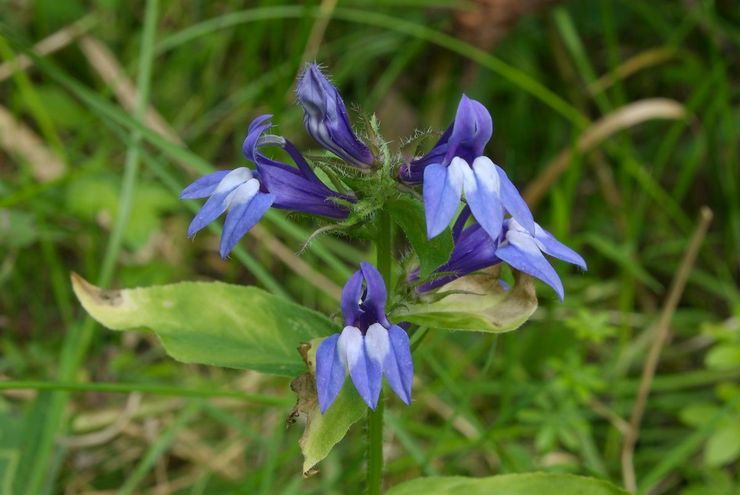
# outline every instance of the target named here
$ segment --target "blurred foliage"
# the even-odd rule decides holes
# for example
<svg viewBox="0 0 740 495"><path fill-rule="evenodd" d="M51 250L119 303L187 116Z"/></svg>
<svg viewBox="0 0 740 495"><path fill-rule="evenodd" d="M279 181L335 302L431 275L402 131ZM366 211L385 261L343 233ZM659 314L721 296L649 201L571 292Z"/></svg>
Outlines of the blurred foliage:
<svg viewBox="0 0 740 495"><path fill-rule="evenodd" d="M0 380L76 383L73 393L0 389L0 493L89 493L123 488L122 493L347 493L363 480L363 429L356 426L311 479L301 479L300 428L284 429L290 403L287 379L173 363L151 336L103 332L89 322L74 299L68 279L71 270L98 281L117 221L126 156L136 145L131 108L110 84L110 68L92 60L80 39L94 39L109 49L124 75L135 84L142 49L155 55L149 103L187 147L181 152L144 132L130 218L125 227L110 286L118 287L201 279L258 285L331 315L338 309L329 289L294 261L299 259L339 287L366 253L363 243L321 235L296 257L316 225L305 218L271 214L230 261L218 259L216 234L204 232L191 242L184 237L194 205L177 202L177 192L207 167L245 165L239 149L250 118L268 111L302 150L312 147L292 94L293 80L305 59L326 64L348 103L377 114L392 148L419 129L444 129L462 92L486 103L497 127L490 153L520 188L542 179L542 171L597 121L617 114L625 105L658 96L679 102L687 117L635 124L599 142L589 154L575 154L534 211L539 223L585 255L590 271L566 273L565 264L558 267L567 289L564 304L539 284L540 309L518 332L499 335L428 333L415 355L417 381L412 407L388 401L387 486L421 475L490 475L538 470L591 475L621 483L620 451L623 428L633 406L651 334L701 204L711 207L716 217L672 322L670 343L663 349L634 456L639 493L738 494L740 339L740 181L738 164L740 16L733 0L658 1L572 0L523 17L496 48L473 47L459 40L455 13L476 3L432 0L346 0L335 8L324 32L311 0L307 11L272 0L241 1L161 1L154 46L142 46L143 1L0 0L0 57L4 63L84 16L90 29L22 71L0 80L0 108L13 118L0 135ZM284 406L203 397L220 389L287 397ZM199 398L136 391L151 384L200 393ZM129 384L126 395L85 390L93 382ZM59 164L37 160L39 146ZM38 137L28 146L23 129Z"/></svg>

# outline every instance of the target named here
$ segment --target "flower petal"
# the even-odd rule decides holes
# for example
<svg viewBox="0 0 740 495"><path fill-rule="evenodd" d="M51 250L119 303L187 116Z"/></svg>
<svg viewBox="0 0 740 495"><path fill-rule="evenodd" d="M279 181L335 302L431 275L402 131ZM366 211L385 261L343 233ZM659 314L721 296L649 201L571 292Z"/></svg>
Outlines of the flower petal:
<svg viewBox="0 0 740 495"><path fill-rule="evenodd" d="M368 359L363 336L359 329L348 325L342 332L338 341L338 346L340 357L344 356L345 366L348 370L353 383L359 394L371 409L376 409L382 378L382 370Z"/></svg>
<svg viewBox="0 0 740 495"><path fill-rule="evenodd" d="M535 224L535 237L539 244L540 249L544 252L549 255L577 266L584 270L587 270L587 265L584 259L575 251L559 241L549 232Z"/></svg>
<svg viewBox="0 0 740 495"><path fill-rule="evenodd" d="M465 225L469 219L471 215L471 211L469 205L466 205L460 213L454 224L452 230L452 234L453 240L456 244L464 229Z"/></svg>
<svg viewBox="0 0 740 495"><path fill-rule="evenodd" d="M359 140L352 129L343 101L337 89L323 74L317 64L308 64L299 78L296 91L298 100L304 111L304 124L309 134L320 144L341 158L357 166L365 167L373 163L373 155L367 146Z"/></svg>
<svg viewBox="0 0 740 495"><path fill-rule="evenodd" d="M377 321L386 324L385 307L387 299L387 291L385 282L382 276L375 266L363 261L360 265L365 281L366 287L366 293L363 301L363 305L368 313L374 318L370 321Z"/></svg>
<svg viewBox="0 0 740 495"><path fill-rule="evenodd" d="M345 322L349 325L356 325L362 313L360 306L360 302L363 290L363 274L361 270L357 270L347 281L342 291L341 300L341 308Z"/></svg>
<svg viewBox="0 0 740 495"><path fill-rule="evenodd" d="M198 199L210 196L224 177L231 171L227 170L221 170L199 178L184 189L180 194L180 199Z"/></svg>
<svg viewBox="0 0 740 495"><path fill-rule="evenodd" d="M561 281L556 272L541 252L535 240L528 233L513 230L509 230L506 235L507 242L502 243L496 250L496 256L514 268L537 278L551 286L555 291L562 302L564 295L564 289Z"/></svg>
<svg viewBox="0 0 740 495"><path fill-rule="evenodd" d="M481 155L493 132L493 124L490 114L481 103L462 94L453 125L453 129L448 141L445 157L445 163L449 162L455 157L460 157L468 161L472 160Z"/></svg>
<svg viewBox="0 0 740 495"><path fill-rule="evenodd" d="M407 333L397 325L393 325L387 330L390 346L390 351L386 356L383 366L383 373L388 381L389 385L405 404L410 404L413 378L413 362L410 349L409 339Z"/></svg>
<svg viewBox="0 0 740 495"><path fill-rule="evenodd" d="M472 174L466 174L464 186L465 196L474 217L491 238L495 240L500 236L503 222L503 208L501 204L501 188L499 176L493 163L488 157L480 156L474 160L472 167Z"/></svg>
<svg viewBox="0 0 740 495"><path fill-rule="evenodd" d="M449 166L434 164L427 166L424 170L423 195L427 225L427 235L429 239L436 237L448 226L457 210L462 192L464 172L469 167L463 159L455 158Z"/></svg>
<svg viewBox="0 0 740 495"><path fill-rule="evenodd" d="M191 238L197 233L217 218L226 210L227 206L226 199L231 191L220 193L214 193L206 202L193 219L190 225L189 224L187 235Z"/></svg>
<svg viewBox="0 0 740 495"><path fill-rule="evenodd" d="M535 235L535 223L531 212L527 204L524 200L515 186L508 177L504 170L499 166L494 164L500 180L501 188L501 199L504 207L518 223L522 225L530 234Z"/></svg>
<svg viewBox="0 0 740 495"><path fill-rule="evenodd" d="M348 214L347 208L331 200L331 198L339 198L349 200L353 198L336 193L319 181L306 179L298 170L285 164L266 159L259 156L257 167L259 171L261 181L269 191L275 195L275 207L340 219L346 218Z"/></svg>
<svg viewBox="0 0 740 495"><path fill-rule="evenodd" d="M220 245L220 255L224 259L237 243L261 218L273 203L275 198L273 194L259 192L259 183L256 179L252 179L235 190L230 196L229 212L226 217Z"/></svg>
<svg viewBox="0 0 740 495"><path fill-rule="evenodd" d="M435 278L419 286L416 291L423 293L442 286L460 277L496 264L501 261L495 254L498 243L492 239L476 222L465 228L455 240L455 245L448 261L438 268L435 272L443 275Z"/></svg>
<svg viewBox="0 0 740 495"><path fill-rule="evenodd" d="M392 354L388 331L379 323L373 323L367 330L364 338L366 353L368 359L368 363L373 367L373 371L376 369L382 373L384 369L384 364L388 356ZM382 378L375 382L371 382L371 393L375 395L379 396L382 385Z"/></svg>
<svg viewBox="0 0 740 495"><path fill-rule="evenodd" d="M247 135L242 146L242 151L245 157L249 160L256 163L258 151L258 141L262 134L272 126L270 120L273 115L265 114L257 117L250 123Z"/></svg>
<svg viewBox="0 0 740 495"><path fill-rule="evenodd" d="M321 342L316 353L316 384L319 404L321 413L324 414L334 401L341 390L346 376L346 371L340 358L337 348L337 344L340 334L337 333L328 337Z"/></svg>

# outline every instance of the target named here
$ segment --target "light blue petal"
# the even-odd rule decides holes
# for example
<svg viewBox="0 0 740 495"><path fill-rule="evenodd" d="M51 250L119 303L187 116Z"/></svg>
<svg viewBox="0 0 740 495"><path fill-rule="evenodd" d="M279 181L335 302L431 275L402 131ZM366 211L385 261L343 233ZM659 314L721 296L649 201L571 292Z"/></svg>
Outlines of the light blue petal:
<svg viewBox="0 0 740 495"><path fill-rule="evenodd" d="M410 404L413 378L413 362L410 349L409 339L407 333L400 327L393 325L388 331L390 346L390 351L387 355L383 365L383 372L391 388L405 404Z"/></svg>
<svg viewBox="0 0 740 495"><path fill-rule="evenodd" d="M382 382L382 368L368 358L363 335L359 329L355 327L347 326L342 332L338 342L340 357L343 356L354 386L362 398L371 409L376 409Z"/></svg>
<svg viewBox="0 0 740 495"><path fill-rule="evenodd" d="M230 171L228 170L221 170L202 177L198 179L185 188L180 194L180 199L198 199L210 196L215 190L219 183Z"/></svg>
<svg viewBox="0 0 740 495"><path fill-rule="evenodd" d="M384 364L388 356L392 354L390 344L388 332L385 327L378 323L374 323L368 328L364 337L365 350L369 365L373 367L373 373L377 370L378 375L384 371ZM382 385L382 376L379 380L370 382L371 394L379 396Z"/></svg>
<svg viewBox="0 0 740 495"><path fill-rule="evenodd" d="M511 181L503 169L497 165L494 164L500 179L501 189L501 199L504 207L519 224L533 236L535 233L535 223L531 212L527 204L522 197L516 187Z"/></svg>
<svg viewBox="0 0 740 495"><path fill-rule="evenodd" d="M225 192L215 193L210 197L196 215L189 226L187 234L191 238L198 232L221 215L226 209L228 205L226 199L232 191L227 191Z"/></svg>
<svg viewBox="0 0 740 495"><path fill-rule="evenodd" d="M528 274L541 280L553 288L562 302L564 295L564 291L562 283L556 272L546 259L542 254L534 239L525 232L519 232L510 230L507 234L506 239L510 242L505 242L496 249L496 256L514 268Z"/></svg>
<svg viewBox="0 0 740 495"><path fill-rule="evenodd" d="M486 157L479 157L474 160L471 173L466 173L464 188L466 200L474 217L490 237L495 241L500 236L503 223L503 209L500 194L500 182L498 174L492 161Z"/></svg>
<svg viewBox="0 0 740 495"><path fill-rule="evenodd" d="M436 237L449 225L457 210L462 192L464 167L468 167L465 161L455 158L449 166L438 164L429 165L424 169L423 194L427 227L427 234L429 239Z"/></svg>
<svg viewBox="0 0 740 495"><path fill-rule="evenodd" d="M338 333L328 337L321 342L316 353L316 382L318 399L322 415L332 404L341 390L346 376L346 371L339 356L337 345L339 334Z"/></svg>
<svg viewBox="0 0 740 495"><path fill-rule="evenodd" d="M273 194L259 192L246 201L232 204L231 208L226 217L220 245L220 254L222 258L226 258L229 253L238 242L261 218L273 203L275 198ZM249 184L244 184L239 188L246 188Z"/></svg>
<svg viewBox="0 0 740 495"><path fill-rule="evenodd" d="M587 270L587 265L584 259L575 251L559 241L549 232L535 224L535 237L539 243L542 251L549 255L577 266L584 270Z"/></svg>

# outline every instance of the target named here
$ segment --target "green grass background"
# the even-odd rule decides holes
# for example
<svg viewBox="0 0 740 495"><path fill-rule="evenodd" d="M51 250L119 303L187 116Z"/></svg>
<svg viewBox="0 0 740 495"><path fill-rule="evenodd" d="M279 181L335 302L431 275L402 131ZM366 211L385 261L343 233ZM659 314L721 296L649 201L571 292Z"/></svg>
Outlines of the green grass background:
<svg viewBox="0 0 740 495"><path fill-rule="evenodd" d="M0 463L0 493L356 493L364 475L363 430L358 424L310 480L300 478L299 426L284 427L292 400L286 379L173 363L151 336L110 334L88 319L73 297L68 277L73 270L104 286L127 287L201 278L256 285L329 314L338 310L333 295L368 252L365 245L323 236L297 257L314 223L273 211L226 263L217 258L217 232L205 232L191 242L184 235L196 204L178 202L177 192L202 172L246 164L239 151L249 121L260 113L274 113L279 131L305 149L312 148L293 97L294 78L307 59L323 62L349 105L379 116L384 133L396 142L418 129L443 129L452 117L461 91L483 102L492 113L496 131L487 151L522 189L540 180L548 165L601 123L618 120L626 105L645 104L649 111L663 97L685 116L626 125L583 154L575 153L535 207L537 221L584 255L590 268L585 274L557 264L567 290L563 305L545 285L538 286L540 309L521 330L500 336L430 333L416 354L415 402L409 408L392 398L387 408L386 485L427 474L483 476L539 470L586 474L622 483L620 452L623 422L629 419L652 333L702 204L711 207L715 217L672 320L634 455L639 493L740 494L737 478L740 449L740 290L740 169L738 165L740 17L732 1L571 0L523 17L494 49L474 45L454 14L473 5L443 0L355 0L289 5L274 1L159 1L0 0L0 61L10 63L45 37L81 21L85 38L106 47L134 89L126 105L77 35L55 53L30 59L33 66L0 79L0 109L5 118L0 137ZM140 122L148 109L159 114L183 145L161 137ZM242 401L234 391L260 395Z"/></svg>

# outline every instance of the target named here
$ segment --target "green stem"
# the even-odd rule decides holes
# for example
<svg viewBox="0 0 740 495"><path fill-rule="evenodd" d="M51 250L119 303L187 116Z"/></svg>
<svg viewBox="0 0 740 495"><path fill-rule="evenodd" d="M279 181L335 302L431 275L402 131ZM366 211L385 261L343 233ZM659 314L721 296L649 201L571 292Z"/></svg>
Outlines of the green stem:
<svg viewBox="0 0 740 495"><path fill-rule="evenodd" d="M378 495L382 492L383 466L383 421L384 405L381 392L381 396L378 401L377 409L369 411L367 423L368 446L367 455L367 495ZM390 293L392 286L392 224L389 215L385 212L381 212L378 224L378 234L376 239L377 259L377 267L387 285Z"/></svg>
<svg viewBox="0 0 740 495"><path fill-rule="evenodd" d="M369 411L367 423L368 427L367 433L368 437L367 462L367 495L380 495L382 491L383 467L383 427L384 405L381 390L381 394L376 409Z"/></svg>

